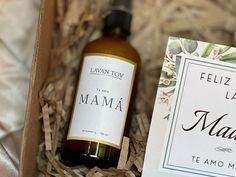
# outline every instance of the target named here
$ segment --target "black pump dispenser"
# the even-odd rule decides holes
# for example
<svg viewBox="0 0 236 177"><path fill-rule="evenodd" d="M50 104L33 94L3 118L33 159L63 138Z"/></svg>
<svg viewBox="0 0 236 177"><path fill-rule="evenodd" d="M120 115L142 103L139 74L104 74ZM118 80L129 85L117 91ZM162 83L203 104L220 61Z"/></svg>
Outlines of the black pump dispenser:
<svg viewBox="0 0 236 177"><path fill-rule="evenodd" d="M130 30L131 24L132 16L130 12L131 6L131 0L113 0L112 5L111 13L105 18L103 32L104 32L107 30L118 30L128 36L130 34Z"/></svg>

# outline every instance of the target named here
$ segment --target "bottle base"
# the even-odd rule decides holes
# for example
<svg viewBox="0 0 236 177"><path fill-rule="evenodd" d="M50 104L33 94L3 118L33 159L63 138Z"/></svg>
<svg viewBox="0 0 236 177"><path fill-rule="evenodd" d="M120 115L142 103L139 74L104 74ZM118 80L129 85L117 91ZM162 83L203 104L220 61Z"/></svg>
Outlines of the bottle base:
<svg viewBox="0 0 236 177"><path fill-rule="evenodd" d="M111 159L111 161L104 159L102 159L96 156L87 154L82 154L78 155L72 154L65 154L63 153L62 157L62 161L65 165L70 166L84 165L91 168L95 166L97 166L101 168L117 167L118 163L119 162L113 161Z"/></svg>
<svg viewBox="0 0 236 177"><path fill-rule="evenodd" d="M65 144L63 151L61 155L62 162L66 165L71 166L81 165L85 165L89 167L92 167L97 166L103 168L113 167L117 167L118 162L120 153L120 150L100 143L95 142L91 142L79 140L68 140Z"/></svg>

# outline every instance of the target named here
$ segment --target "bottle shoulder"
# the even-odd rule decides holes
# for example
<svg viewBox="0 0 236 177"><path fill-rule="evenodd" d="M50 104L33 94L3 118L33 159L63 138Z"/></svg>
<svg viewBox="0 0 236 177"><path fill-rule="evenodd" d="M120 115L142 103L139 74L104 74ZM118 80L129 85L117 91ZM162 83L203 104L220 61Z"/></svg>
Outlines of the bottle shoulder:
<svg viewBox="0 0 236 177"><path fill-rule="evenodd" d="M87 53L97 53L108 54L117 56L125 58L130 60L133 61L139 65L140 63L140 57L138 53L134 47L126 40L119 39L107 37L102 37L100 38L95 40L91 42L86 45L83 51L83 55Z"/></svg>

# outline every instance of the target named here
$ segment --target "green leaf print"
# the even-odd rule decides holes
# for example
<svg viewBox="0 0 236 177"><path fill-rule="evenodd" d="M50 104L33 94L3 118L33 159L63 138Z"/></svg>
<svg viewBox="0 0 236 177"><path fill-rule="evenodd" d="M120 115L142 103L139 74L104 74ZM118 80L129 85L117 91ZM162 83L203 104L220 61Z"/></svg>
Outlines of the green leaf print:
<svg viewBox="0 0 236 177"><path fill-rule="evenodd" d="M236 52L231 53L226 55L223 55L220 60L223 61L231 63L236 63Z"/></svg>
<svg viewBox="0 0 236 177"><path fill-rule="evenodd" d="M171 87L176 85L176 81L175 80L171 80L167 79L163 81L164 82L160 84L159 87L163 87L161 88L166 87Z"/></svg>
<svg viewBox="0 0 236 177"><path fill-rule="evenodd" d="M229 50L231 47L227 46L221 46L220 49L219 54L221 54Z"/></svg>
<svg viewBox="0 0 236 177"><path fill-rule="evenodd" d="M183 45L185 49L185 50L191 54L192 53L196 50L198 45L197 41L193 40L186 39L183 41Z"/></svg>
<svg viewBox="0 0 236 177"><path fill-rule="evenodd" d="M204 50L201 56L202 57L208 57L212 51L214 46L214 44L208 44Z"/></svg>
<svg viewBox="0 0 236 177"><path fill-rule="evenodd" d="M171 54L178 54L182 52L182 49L178 41L173 41L168 45L169 51Z"/></svg>

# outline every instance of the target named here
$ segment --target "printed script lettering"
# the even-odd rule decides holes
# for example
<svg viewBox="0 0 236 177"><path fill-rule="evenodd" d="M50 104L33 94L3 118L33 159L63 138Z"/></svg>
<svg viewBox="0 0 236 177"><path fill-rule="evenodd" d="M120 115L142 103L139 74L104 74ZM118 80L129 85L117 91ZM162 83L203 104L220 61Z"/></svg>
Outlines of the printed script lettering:
<svg viewBox="0 0 236 177"><path fill-rule="evenodd" d="M194 124L189 126L185 125L182 124L182 129L185 131L191 131L195 129L197 129L201 132L207 132L210 136L214 136L218 137L231 139L236 140L236 129L230 126L222 126L222 120L228 116L228 114L224 114L222 115L218 118L212 121L208 121L210 112L202 110L196 110L194 114L197 119L197 120ZM199 128L200 126L200 130Z"/></svg>

